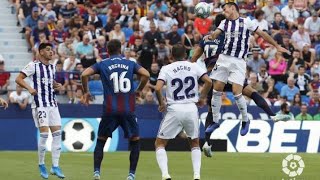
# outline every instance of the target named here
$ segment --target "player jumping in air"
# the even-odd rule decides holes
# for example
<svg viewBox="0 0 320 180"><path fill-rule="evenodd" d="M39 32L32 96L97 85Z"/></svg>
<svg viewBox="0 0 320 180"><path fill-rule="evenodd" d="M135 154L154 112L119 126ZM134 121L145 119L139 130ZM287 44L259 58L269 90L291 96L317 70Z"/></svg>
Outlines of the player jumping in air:
<svg viewBox="0 0 320 180"><path fill-rule="evenodd" d="M110 54L110 58L104 60L88 68L82 73L81 78L84 94L82 102L88 106L90 98L90 93L88 89L88 77L94 74L99 74L103 85L104 93L103 112L100 124L99 123L98 137L94 153L94 179L96 180L100 179L100 169L104 154L103 149L107 139L112 137L112 132L119 126L121 126L124 132L126 138L129 138L129 143L131 151L130 154L130 164L129 173L127 180L135 180L135 173L140 153L139 132L139 128L136 117L134 113L135 109L135 93L140 93L148 81L150 75L148 71L137 64L135 62L124 59L121 55L121 41L113 39L109 41L107 45L108 53ZM136 91L134 88L133 77L135 73L141 76L141 81Z"/></svg>
<svg viewBox="0 0 320 180"><path fill-rule="evenodd" d="M210 40L206 40L202 39L200 42L200 46L195 49L192 59L192 62L196 62L202 55L204 52L205 56L205 64L209 73L215 65L217 61L219 54L222 52L224 43L224 33L221 33L217 39ZM274 121L284 121L290 119L290 116L275 114L264 99L258 92L245 82L243 87L242 94L246 96L251 98L257 105L259 107L265 111ZM212 157L210 137L213 131L210 130L205 132L205 138L206 142L203 147L204 152L207 157ZM211 124L213 118L211 105L212 91L209 91L207 98L208 109L208 113L206 118L205 129ZM225 19L225 16L222 14L218 14L215 19L215 26L218 27L221 21ZM224 87L223 91L227 91L231 92L233 87L229 83Z"/></svg>
<svg viewBox="0 0 320 180"><path fill-rule="evenodd" d="M52 59L53 54L52 45L49 43L41 43L38 48L39 54L39 59L36 61L30 62L20 73L16 79L16 83L22 87L28 90L33 97L33 101L31 106L33 118L36 126L40 132L40 136L38 142L38 146L39 168L41 177L48 180L48 173L45 164L46 140L47 142L49 129L51 130L53 139L52 142L51 153L52 151L52 167L50 171L52 175L53 174L62 179L66 177L65 176L59 166L59 161L61 149L61 119L60 114L58 109L54 91L59 90L62 86L61 84L55 82L55 73L56 69L54 65L48 62ZM30 77L31 82L30 84L23 80L27 77Z"/></svg>
<svg viewBox="0 0 320 180"><path fill-rule="evenodd" d="M191 140L190 143L193 168L195 180L200 180L201 155L201 151L199 147L199 128L198 109L196 105L199 99L198 94L198 80L200 79L204 82L204 86L201 95L205 97L212 86L212 82L206 73L206 71L196 64L185 61L186 51L183 45L179 44L172 47L172 55L175 62L161 68L155 90L159 104L159 111L162 112L167 111L160 125L155 144L157 161L162 173L162 180L172 180L168 172L168 162L165 148L169 139L173 139L184 129L186 134ZM167 105L165 105L162 95L162 89L165 84L166 86L166 93Z"/></svg>

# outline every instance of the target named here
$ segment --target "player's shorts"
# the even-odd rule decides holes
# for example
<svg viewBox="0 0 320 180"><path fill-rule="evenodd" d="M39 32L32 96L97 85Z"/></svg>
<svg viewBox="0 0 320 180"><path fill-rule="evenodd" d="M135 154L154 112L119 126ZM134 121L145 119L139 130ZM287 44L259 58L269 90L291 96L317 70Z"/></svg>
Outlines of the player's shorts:
<svg viewBox="0 0 320 180"><path fill-rule="evenodd" d="M139 127L137 121L137 119L134 113L128 113L115 113L105 114L102 118L99 125L98 136L101 137L112 137L112 132L118 128L119 126L123 129L125 138L138 137L139 137Z"/></svg>
<svg viewBox="0 0 320 180"><path fill-rule="evenodd" d="M211 73L210 78L216 80L223 82L226 84L229 82L230 83L234 83L238 84L243 85L243 84L245 80L246 66L246 62L242 59L230 56L224 54L220 54L216 64Z"/></svg>
<svg viewBox="0 0 320 180"><path fill-rule="evenodd" d="M170 105L167 107L167 111L160 125L157 137L163 139L172 139L176 137L183 129L189 138L194 139L199 138L199 120L198 109L195 103L190 103L188 104L174 104Z"/></svg>
<svg viewBox="0 0 320 180"><path fill-rule="evenodd" d="M32 109L32 113L35 124L35 125L38 129L39 127L54 126L61 126L61 119L58 107L37 107L39 108L34 108Z"/></svg>

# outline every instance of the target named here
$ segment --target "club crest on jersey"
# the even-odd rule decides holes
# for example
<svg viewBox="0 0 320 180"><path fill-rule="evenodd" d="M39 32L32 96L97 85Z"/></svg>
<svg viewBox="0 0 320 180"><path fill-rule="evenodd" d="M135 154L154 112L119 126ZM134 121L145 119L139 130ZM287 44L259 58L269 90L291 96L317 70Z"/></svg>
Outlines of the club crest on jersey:
<svg viewBox="0 0 320 180"><path fill-rule="evenodd" d="M239 27L244 27L244 23L242 22L240 22L239 25Z"/></svg>

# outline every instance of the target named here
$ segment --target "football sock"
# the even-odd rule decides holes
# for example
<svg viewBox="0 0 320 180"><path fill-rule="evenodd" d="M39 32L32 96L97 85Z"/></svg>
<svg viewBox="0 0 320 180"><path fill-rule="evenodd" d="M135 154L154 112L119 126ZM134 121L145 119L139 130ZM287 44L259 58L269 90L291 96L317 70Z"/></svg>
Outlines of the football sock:
<svg viewBox="0 0 320 180"><path fill-rule="evenodd" d="M247 108L246 100L245 99L242 94L237 95L233 96L235 97L235 100L239 110L242 115L242 121L248 121Z"/></svg>
<svg viewBox="0 0 320 180"><path fill-rule="evenodd" d="M195 147L191 149L191 154L193 169L194 175L200 175L201 161L201 151L199 147Z"/></svg>
<svg viewBox="0 0 320 180"><path fill-rule="evenodd" d="M48 132L42 132L41 134L40 132L40 137L38 141L38 150L39 164L44 164L46 149L46 142L48 138Z"/></svg>
<svg viewBox="0 0 320 180"><path fill-rule="evenodd" d="M212 112L208 112L206 119L205 125L205 129L212 123L213 115L213 113ZM210 139L211 133L205 133L205 140L210 147L211 144Z"/></svg>
<svg viewBox="0 0 320 180"><path fill-rule="evenodd" d="M250 97L256 104L256 105L262 109L270 116L274 116L276 115L271 109L263 97L256 92L253 92Z"/></svg>
<svg viewBox="0 0 320 180"><path fill-rule="evenodd" d="M164 177L169 175L168 170L168 160L165 148L163 147L158 147L156 150L156 158L159 166L162 173L163 178Z"/></svg>
<svg viewBox="0 0 320 180"><path fill-rule="evenodd" d="M213 95L211 103L212 103L212 108L213 118L213 122L218 123L219 121L219 115L221 107L222 101L221 103L222 99L221 101L222 92L219 92L213 89Z"/></svg>
<svg viewBox="0 0 320 180"><path fill-rule="evenodd" d="M58 167L59 165L59 161L61 150L61 130L58 130L52 133L52 135L53 140L52 141L52 145L51 149L52 155L52 164L54 167Z"/></svg>
<svg viewBox="0 0 320 180"><path fill-rule="evenodd" d="M95 146L94 153L94 171L100 171L101 163L103 159L104 153L103 151L104 147L104 146L106 142L105 140L97 139L96 148Z"/></svg>
<svg viewBox="0 0 320 180"><path fill-rule="evenodd" d="M140 151L140 141L138 140L136 141L130 141L130 168L129 173L134 174L135 174L136 168L138 163Z"/></svg>

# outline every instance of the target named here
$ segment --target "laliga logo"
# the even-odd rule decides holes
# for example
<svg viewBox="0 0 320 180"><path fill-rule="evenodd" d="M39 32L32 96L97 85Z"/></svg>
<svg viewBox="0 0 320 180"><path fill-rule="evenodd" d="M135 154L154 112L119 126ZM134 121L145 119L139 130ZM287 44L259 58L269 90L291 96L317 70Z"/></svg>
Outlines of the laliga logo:
<svg viewBox="0 0 320 180"><path fill-rule="evenodd" d="M283 158L282 165L282 171L290 177L295 177L302 174L303 170L305 166L304 162L300 156L298 155L289 154L284 160Z"/></svg>

